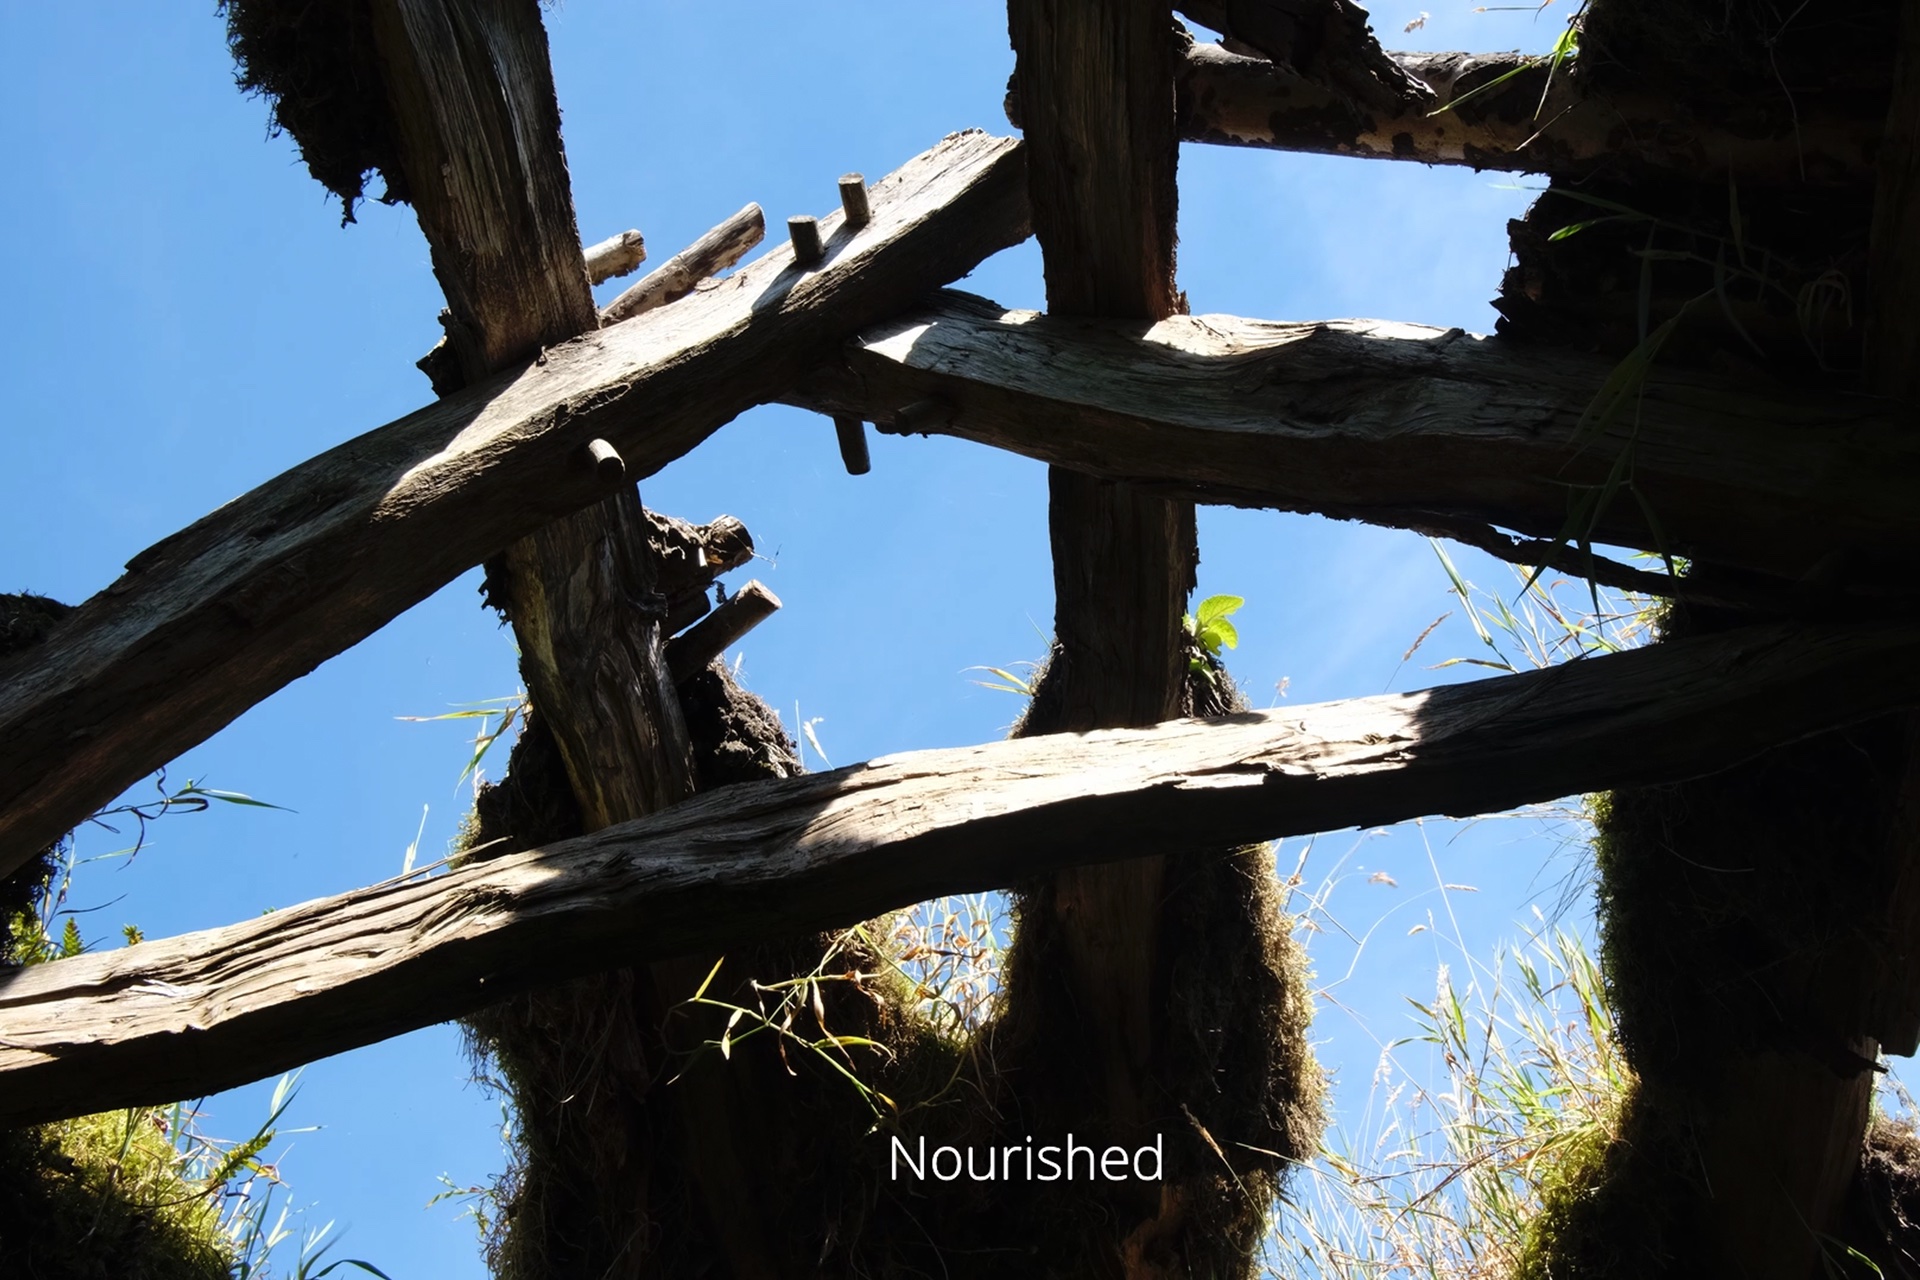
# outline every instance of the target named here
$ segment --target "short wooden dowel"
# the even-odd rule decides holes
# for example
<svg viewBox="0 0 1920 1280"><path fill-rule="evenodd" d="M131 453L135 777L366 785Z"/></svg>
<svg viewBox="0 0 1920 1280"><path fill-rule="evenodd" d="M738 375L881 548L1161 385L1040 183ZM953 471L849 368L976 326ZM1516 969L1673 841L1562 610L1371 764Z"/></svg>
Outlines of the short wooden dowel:
<svg viewBox="0 0 1920 1280"><path fill-rule="evenodd" d="M817 264L824 256L824 247L817 220L811 216L802 215L789 218L788 227L796 261L805 267Z"/></svg>
<svg viewBox="0 0 1920 1280"><path fill-rule="evenodd" d="M836 415L833 420L841 457L848 473L855 476L867 474L871 469L870 454L863 421L856 417Z"/></svg>
<svg viewBox="0 0 1920 1280"><path fill-rule="evenodd" d="M858 173L850 173L841 177L838 184L845 224L850 229L858 229L865 226L872 219L864 176Z"/></svg>

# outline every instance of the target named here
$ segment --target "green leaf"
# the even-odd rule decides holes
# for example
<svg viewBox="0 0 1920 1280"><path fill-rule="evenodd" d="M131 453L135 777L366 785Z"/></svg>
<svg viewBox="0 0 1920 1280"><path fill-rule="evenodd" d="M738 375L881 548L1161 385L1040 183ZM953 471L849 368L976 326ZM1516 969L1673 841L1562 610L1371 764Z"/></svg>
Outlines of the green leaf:
<svg viewBox="0 0 1920 1280"><path fill-rule="evenodd" d="M241 806L266 808L287 812L294 812L286 807L258 800L243 793L216 789L202 788L190 780L173 798L190 797L204 798Z"/></svg>
<svg viewBox="0 0 1920 1280"><path fill-rule="evenodd" d="M127 924L123 926L123 935L128 945L137 945L144 940L143 932L137 925Z"/></svg>
<svg viewBox="0 0 1920 1280"><path fill-rule="evenodd" d="M1224 617L1217 617L1203 624L1199 636L1200 641L1209 652L1217 655L1223 645L1230 649L1237 649L1238 639L1237 630L1233 624Z"/></svg>
<svg viewBox="0 0 1920 1280"><path fill-rule="evenodd" d="M1204 632L1210 623L1218 619L1222 619L1240 610L1245 604L1244 598L1233 595L1221 594L1208 597L1200 603L1197 612L1197 621L1198 629Z"/></svg>
<svg viewBox="0 0 1920 1280"><path fill-rule="evenodd" d="M85 950L85 945L74 918L69 916L65 921L59 946L59 958L71 958L81 955Z"/></svg>

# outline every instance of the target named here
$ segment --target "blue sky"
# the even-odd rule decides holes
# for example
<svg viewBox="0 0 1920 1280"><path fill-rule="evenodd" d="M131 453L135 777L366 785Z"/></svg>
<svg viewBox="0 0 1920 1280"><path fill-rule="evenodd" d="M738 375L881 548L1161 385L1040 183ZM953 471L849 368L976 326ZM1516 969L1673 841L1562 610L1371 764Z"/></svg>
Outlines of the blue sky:
<svg viewBox="0 0 1920 1280"><path fill-rule="evenodd" d="M84 599L141 548L302 459L430 399L413 361L434 342L440 298L411 212L368 204L349 228L283 139L265 137L266 105L238 95L213 5L0 2L0 145L13 197L0 206L0 269L9 283L1 346L0 587ZM1041 467L956 441L875 438L873 474L847 478L824 420L771 407L750 413L642 488L648 505L695 520L729 512L748 523L765 557L751 568L788 606L744 643L744 678L788 719L811 719L834 762L997 737L1020 710L1013 696L976 687L967 668L1038 658L1052 617ZM984 2L769 4L570 2L547 11L581 231L590 240L639 226L657 262L751 199L770 220L832 208L839 173L881 175L958 127L1009 131L999 106L1011 63L1002 10ZM402 722L515 689L509 638L479 606L472 574L260 706L171 767L171 779L245 791L294 811L227 809L164 821L136 860L89 863L76 885L84 932L104 947L131 921L152 937L226 922L395 874L425 815L422 854L437 857L463 815L464 726ZM1183 151L1180 274L1195 309L1286 319L1373 316L1489 330L1509 219L1531 198L1508 177L1380 163L1189 147ZM435 1028L312 1066L288 1121L323 1128L295 1139L282 1165L299 1201L397 1279L484 1275L468 1224L450 1204L425 1209L443 1173L462 1184L485 1180L501 1163L499 1104L469 1085L452 1029ZM1246 596L1232 668L1256 704L1316 701L1442 681L1425 664L1475 645L1451 622L1404 666L1402 651L1451 601L1431 550L1414 536L1272 512L1203 511L1200 590ZM1445 944L1406 930L1441 908L1435 878L1478 888L1448 897L1470 952L1484 955L1575 866L1532 821L1324 836L1309 857L1310 881L1350 855L1333 904L1356 934L1380 922L1349 978L1351 944L1323 933L1313 948L1323 981L1339 978L1318 1027L1344 1116L1362 1103L1380 1039L1406 1034L1404 995L1429 996ZM1375 27L1394 48L1545 49L1562 17L1435 7L1423 30L1401 34L1417 4L1376 4ZM984 265L966 286L1011 305L1041 306L1038 252L1030 243ZM264 1087L211 1099L210 1128L243 1137L265 1113ZM1505 569L1462 556L1476 580L1512 591ZM81 854L106 854L123 842L95 830Z"/></svg>

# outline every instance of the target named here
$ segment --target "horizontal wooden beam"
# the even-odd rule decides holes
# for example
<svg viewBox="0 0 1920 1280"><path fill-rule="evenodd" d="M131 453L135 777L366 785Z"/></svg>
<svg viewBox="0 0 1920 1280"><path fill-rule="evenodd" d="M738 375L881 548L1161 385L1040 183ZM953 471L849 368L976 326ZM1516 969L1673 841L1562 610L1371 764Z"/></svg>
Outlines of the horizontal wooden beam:
<svg viewBox="0 0 1920 1280"><path fill-rule="evenodd" d="M480 383L299 465L135 557L125 575L77 610L43 646L0 663L0 876L24 862L134 782L517 538L605 496L604 484L583 460L590 440L604 438L621 454L630 480L653 474L745 409L778 393L846 338L1028 235L1023 152L1017 142L974 132L952 135L872 188L872 222L845 230L838 210L821 220L829 248L825 260L801 269L783 243L723 283L668 307L545 350L531 366Z"/></svg>
<svg viewBox="0 0 1920 1280"><path fill-rule="evenodd" d="M1297 510L1445 533L1497 527L1551 540L1566 528L1570 502L1602 485L1631 443L1630 481L1591 523L1593 541L1696 556L1794 580L1815 569L1868 591L1912 591L1912 567L1920 558L1920 436L1904 427L1882 398L1816 394L1659 366L1609 419L1581 427L1618 369L1602 360L1524 348L1454 330L1372 321L1278 323L1223 316L1176 316L1156 325L1047 317L950 291L846 344L841 363L823 367L790 401L826 413L862 417L887 429L958 436L1106 478L1187 494L1204 502Z"/></svg>
<svg viewBox="0 0 1920 1280"><path fill-rule="evenodd" d="M477 1009L518 990L600 968L841 926L932 896L997 888L1044 872L1111 859L1113 848L1186 856L1263 839L1440 814L1473 815L1595 788L1667 781L1728 767L1767 748L1920 699L1920 626L1884 625L1756 628L1432 690L1129 729L1051 736L892 756L823 774L717 789L650 817L532 852L474 861L434 878L404 878L220 928L0 974L0 1127L208 1093Z"/></svg>
<svg viewBox="0 0 1920 1280"><path fill-rule="evenodd" d="M1387 56L1407 75L1434 91L1383 105L1375 95L1363 100L1263 58L1242 56L1204 42L1190 48L1177 83L1182 136L1187 141L1451 165L1579 179L1602 169L1623 173L1652 170L1722 182L1730 171L1742 184L1848 184L1869 187L1875 178L1874 157L1885 122L1869 112L1853 117L1805 107L1797 120L1784 94L1775 113L1749 103L1744 114L1699 112L1654 95L1593 95L1563 66L1550 79L1547 62L1515 54L1395 53ZM1507 73L1516 73L1497 88L1482 89Z"/></svg>

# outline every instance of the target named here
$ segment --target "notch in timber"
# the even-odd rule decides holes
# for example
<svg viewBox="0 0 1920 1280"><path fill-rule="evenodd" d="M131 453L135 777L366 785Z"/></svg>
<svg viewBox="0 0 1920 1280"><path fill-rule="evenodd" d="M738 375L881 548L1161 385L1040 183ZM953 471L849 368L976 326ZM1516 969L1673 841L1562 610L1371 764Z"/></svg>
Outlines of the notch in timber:
<svg viewBox="0 0 1920 1280"><path fill-rule="evenodd" d="M926 399L912 402L896 411L890 424L876 423L877 429L886 434L927 434L952 425L957 415L956 407L942 400Z"/></svg>
<svg viewBox="0 0 1920 1280"><path fill-rule="evenodd" d="M866 186L863 175L857 172L844 175L839 179L838 185L844 216L844 223L850 229L856 230L865 226L871 221L871 213Z"/></svg>
<svg viewBox="0 0 1920 1280"><path fill-rule="evenodd" d="M833 415L833 422L842 459L848 473L856 476L866 474L871 470L870 456L863 422L860 418L848 415Z"/></svg>
<svg viewBox="0 0 1920 1280"><path fill-rule="evenodd" d="M824 256L824 246L817 221L814 217L805 215L788 218L788 229L796 261L803 266L811 266L818 263Z"/></svg>

